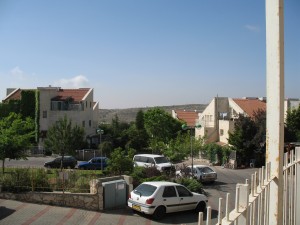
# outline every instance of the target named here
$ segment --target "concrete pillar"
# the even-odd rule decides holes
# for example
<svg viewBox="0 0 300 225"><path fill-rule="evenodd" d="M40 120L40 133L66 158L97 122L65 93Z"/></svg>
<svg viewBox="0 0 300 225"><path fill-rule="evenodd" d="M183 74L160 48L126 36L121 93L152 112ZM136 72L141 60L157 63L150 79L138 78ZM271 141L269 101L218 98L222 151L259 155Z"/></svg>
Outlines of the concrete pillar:
<svg viewBox="0 0 300 225"><path fill-rule="evenodd" d="M284 137L284 40L283 17L283 0L266 0L266 54L267 58L266 65L267 87L267 117L266 146L266 163L270 163L270 171L271 179L274 175L275 177L270 185L270 195L271 196L269 203L269 224L276 225L280 225L282 224L283 180L283 159Z"/></svg>

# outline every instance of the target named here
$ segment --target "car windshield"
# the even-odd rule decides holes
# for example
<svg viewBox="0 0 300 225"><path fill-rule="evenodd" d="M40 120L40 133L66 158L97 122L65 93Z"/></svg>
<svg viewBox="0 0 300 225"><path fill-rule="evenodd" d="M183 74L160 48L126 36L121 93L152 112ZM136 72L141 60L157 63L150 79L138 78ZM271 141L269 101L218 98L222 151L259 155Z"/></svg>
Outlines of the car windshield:
<svg viewBox="0 0 300 225"><path fill-rule="evenodd" d="M142 184L138 186L134 191L134 193L139 195L142 196L149 196L153 194L157 188L158 187L156 187L152 185L146 184Z"/></svg>
<svg viewBox="0 0 300 225"><path fill-rule="evenodd" d="M166 163L170 163L169 162L165 157L157 157L155 158L156 164Z"/></svg>

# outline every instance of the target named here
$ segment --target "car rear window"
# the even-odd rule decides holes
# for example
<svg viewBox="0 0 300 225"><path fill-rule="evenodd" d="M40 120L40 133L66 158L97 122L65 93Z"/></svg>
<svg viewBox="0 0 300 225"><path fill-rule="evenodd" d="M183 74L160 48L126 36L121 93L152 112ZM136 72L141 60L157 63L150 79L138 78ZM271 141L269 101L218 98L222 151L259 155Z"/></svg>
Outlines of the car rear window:
<svg viewBox="0 0 300 225"><path fill-rule="evenodd" d="M134 191L134 193L139 195L142 196L149 196L153 194L157 188L158 187L156 187L152 185L146 184L142 184L138 186Z"/></svg>

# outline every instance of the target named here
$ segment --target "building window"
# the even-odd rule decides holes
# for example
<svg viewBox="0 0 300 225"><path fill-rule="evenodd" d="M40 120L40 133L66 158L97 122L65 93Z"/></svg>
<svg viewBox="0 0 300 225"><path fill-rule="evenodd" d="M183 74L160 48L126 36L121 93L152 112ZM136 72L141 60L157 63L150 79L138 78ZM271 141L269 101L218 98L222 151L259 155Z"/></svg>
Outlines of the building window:
<svg viewBox="0 0 300 225"><path fill-rule="evenodd" d="M224 134L224 130L222 129L220 129L220 136L223 136Z"/></svg>
<svg viewBox="0 0 300 225"><path fill-rule="evenodd" d="M47 111L43 111L43 118L47 118Z"/></svg>
<svg viewBox="0 0 300 225"><path fill-rule="evenodd" d="M91 120L89 120L89 127L91 127L92 123L91 124Z"/></svg>
<svg viewBox="0 0 300 225"><path fill-rule="evenodd" d="M85 121L82 121L82 126L85 127Z"/></svg>

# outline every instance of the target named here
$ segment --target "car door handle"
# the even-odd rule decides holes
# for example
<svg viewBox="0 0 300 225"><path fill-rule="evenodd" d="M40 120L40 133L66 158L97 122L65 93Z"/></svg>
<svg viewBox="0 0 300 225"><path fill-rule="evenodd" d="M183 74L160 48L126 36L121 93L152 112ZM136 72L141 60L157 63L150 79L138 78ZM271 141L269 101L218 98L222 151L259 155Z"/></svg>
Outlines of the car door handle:
<svg viewBox="0 0 300 225"><path fill-rule="evenodd" d="M182 200L183 200L183 198L179 199Z"/></svg>
<svg viewBox="0 0 300 225"><path fill-rule="evenodd" d="M163 199L163 201L166 201L166 199Z"/></svg>

